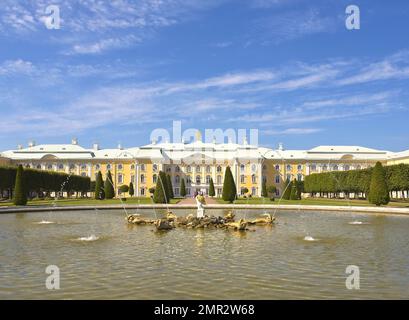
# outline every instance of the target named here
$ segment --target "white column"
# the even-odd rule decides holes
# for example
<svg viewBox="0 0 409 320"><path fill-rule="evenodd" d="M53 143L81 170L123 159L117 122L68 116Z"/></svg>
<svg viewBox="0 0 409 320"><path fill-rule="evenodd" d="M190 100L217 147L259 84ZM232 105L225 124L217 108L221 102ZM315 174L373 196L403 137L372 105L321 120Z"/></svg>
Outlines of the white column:
<svg viewBox="0 0 409 320"><path fill-rule="evenodd" d="M135 179L135 194L137 197L140 196L139 179L140 181L139 173L139 169L140 171L139 165L137 161L135 161L136 174Z"/></svg>

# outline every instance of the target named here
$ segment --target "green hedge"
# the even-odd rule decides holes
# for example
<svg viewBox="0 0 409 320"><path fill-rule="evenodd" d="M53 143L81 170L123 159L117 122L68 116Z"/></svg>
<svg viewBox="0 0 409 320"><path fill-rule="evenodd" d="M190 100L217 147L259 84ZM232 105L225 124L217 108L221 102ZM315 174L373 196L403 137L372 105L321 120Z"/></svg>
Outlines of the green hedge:
<svg viewBox="0 0 409 320"><path fill-rule="evenodd" d="M27 193L32 192L57 192L61 191L70 192L89 192L91 182L89 177L84 177L76 175L71 175L64 173L36 170L37 169L24 168L24 188ZM16 177L17 167L12 167L0 166L0 190L7 190L11 193L14 187Z"/></svg>
<svg viewBox="0 0 409 320"><path fill-rule="evenodd" d="M304 192L309 193L315 196L319 195L319 196L331 194L338 196L340 192L347 194L352 193L356 194L361 193L366 196L368 194L371 180L372 168L367 169L344 171L335 171L312 174L305 177L304 188ZM400 164L398 165L386 166L385 169L386 180L389 191L405 191L409 190L409 164Z"/></svg>

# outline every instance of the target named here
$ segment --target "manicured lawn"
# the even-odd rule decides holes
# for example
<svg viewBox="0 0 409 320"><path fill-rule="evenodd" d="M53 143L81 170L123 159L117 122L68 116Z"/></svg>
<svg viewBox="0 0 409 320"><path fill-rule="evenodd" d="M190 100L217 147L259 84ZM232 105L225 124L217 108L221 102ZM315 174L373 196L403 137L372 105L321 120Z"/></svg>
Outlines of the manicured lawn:
<svg viewBox="0 0 409 320"><path fill-rule="evenodd" d="M33 206L47 206L45 205L53 206L54 204L57 206L74 206L79 205L77 206L88 205L104 205L117 204L121 204L121 201L118 199L100 200L90 199L78 199L72 198L74 199L64 199L53 201L55 200L37 200L29 201L26 205ZM122 203L126 204L151 204L154 202L149 198L142 197L138 198L126 198L128 199ZM13 206L12 202L0 202L0 206ZM171 199L171 204L176 204L181 200L179 199Z"/></svg>
<svg viewBox="0 0 409 320"><path fill-rule="evenodd" d="M325 199L311 198L299 200L281 200L277 199L274 201L270 201L270 199L256 198L247 199L239 198L233 204L269 204L276 205L280 204L287 205L326 205L341 206L375 206L364 200L357 200L335 199ZM388 205L388 207L409 207L409 201L391 201ZM226 204L229 203L217 197L217 202L221 204Z"/></svg>

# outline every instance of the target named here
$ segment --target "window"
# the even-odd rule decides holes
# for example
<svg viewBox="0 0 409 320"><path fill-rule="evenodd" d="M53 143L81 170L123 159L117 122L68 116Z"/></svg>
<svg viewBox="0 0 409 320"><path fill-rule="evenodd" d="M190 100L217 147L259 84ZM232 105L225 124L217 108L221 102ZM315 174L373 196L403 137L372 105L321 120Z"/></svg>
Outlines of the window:
<svg viewBox="0 0 409 320"><path fill-rule="evenodd" d="M201 172L201 170L200 166L196 166L196 172Z"/></svg>
<svg viewBox="0 0 409 320"><path fill-rule="evenodd" d="M219 175L217 177L217 184L221 184L222 182L222 177L223 176Z"/></svg>
<svg viewBox="0 0 409 320"><path fill-rule="evenodd" d="M297 177L297 179L298 181L302 181L303 177L303 175L302 174L298 174Z"/></svg>
<svg viewBox="0 0 409 320"><path fill-rule="evenodd" d="M287 174L286 179L289 181L293 180L292 179L292 175L291 174Z"/></svg>
<svg viewBox="0 0 409 320"><path fill-rule="evenodd" d="M280 166L279 165L275 165L275 170L279 171L280 170Z"/></svg>
<svg viewBox="0 0 409 320"><path fill-rule="evenodd" d="M339 167L338 169L338 165L334 165L333 167L333 171L338 171Z"/></svg>
<svg viewBox="0 0 409 320"><path fill-rule="evenodd" d="M302 165L298 165L297 168L298 171L301 171L302 169Z"/></svg>
<svg viewBox="0 0 409 320"><path fill-rule="evenodd" d="M99 170L100 168L100 164L96 164L95 167L96 170Z"/></svg>
<svg viewBox="0 0 409 320"><path fill-rule="evenodd" d="M50 163L47 167L48 170L52 170L53 167Z"/></svg>
<svg viewBox="0 0 409 320"><path fill-rule="evenodd" d="M135 165L133 163L131 166L131 170L134 170L135 169Z"/></svg>
<svg viewBox="0 0 409 320"><path fill-rule="evenodd" d="M175 195L179 195L180 193L180 189L176 187L175 190Z"/></svg>
<svg viewBox="0 0 409 320"><path fill-rule="evenodd" d="M82 172L81 175L82 177L86 177L87 176L85 172Z"/></svg>
<svg viewBox="0 0 409 320"><path fill-rule="evenodd" d="M141 196L145 196L145 188L141 188L140 191Z"/></svg>
<svg viewBox="0 0 409 320"><path fill-rule="evenodd" d="M196 178L196 184L201 184L201 179L200 175L197 175Z"/></svg>
<svg viewBox="0 0 409 320"><path fill-rule="evenodd" d="M280 177L278 174L275 178L275 183L278 184L280 183Z"/></svg>
<svg viewBox="0 0 409 320"><path fill-rule="evenodd" d="M135 176L133 175L131 175L131 181L129 182L135 183Z"/></svg>
<svg viewBox="0 0 409 320"><path fill-rule="evenodd" d="M166 170L167 173L170 173L171 171L171 167L167 167Z"/></svg>
<svg viewBox="0 0 409 320"><path fill-rule="evenodd" d="M286 168L287 171L291 171L292 170L292 166L291 165L287 165Z"/></svg>
<svg viewBox="0 0 409 320"><path fill-rule="evenodd" d="M220 173L222 172L222 167L221 166L217 166L217 172Z"/></svg>
<svg viewBox="0 0 409 320"><path fill-rule="evenodd" d="M350 166L349 165L345 165L344 168L345 172L346 171L350 170Z"/></svg>
<svg viewBox="0 0 409 320"><path fill-rule="evenodd" d="M82 164L81 166L81 170L86 170L87 169L87 165L86 164Z"/></svg>
<svg viewBox="0 0 409 320"><path fill-rule="evenodd" d="M263 168L264 171L265 169L266 171L267 167L264 163Z"/></svg>
<svg viewBox="0 0 409 320"><path fill-rule="evenodd" d="M240 177L240 183L244 184L245 182L245 177L246 176L242 175Z"/></svg>
<svg viewBox="0 0 409 320"><path fill-rule="evenodd" d="M175 183L178 184L180 183L180 176L178 175L176 176L175 177Z"/></svg>
<svg viewBox="0 0 409 320"><path fill-rule="evenodd" d="M252 196L256 196L257 194L257 188L253 187L251 192L252 194Z"/></svg>
<svg viewBox="0 0 409 320"><path fill-rule="evenodd" d="M206 178L206 184L210 184L210 177L211 179L210 175L207 175Z"/></svg>
<svg viewBox="0 0 409 320"><path fill-rule="evenodd" d="M155 173L152 178L153 178L153 183L157 183L157 176Z"/></svg>
<svg viewBox="0 0 409 320"><path fill-rule="evenodd" d="M268 177L264 176L262 178L263 183L266 183L267 182L267 178Z"/></svg>
<svg viewBox="0 0 409 320"><path fill-rule="evenodd" d="M191 192L190 188L186 188L186 194L189 195L191 194Z"/></svg>
<svg viewBox="0 0 409 320"><path fill-rule="evenodd" d="M70 170L74 170L75 169L75 165L74 164L70 164L69 167Z"/></svg>
<svg viewBox="0 0 409 320"><path fill-rule="evenodd" d="M211 168L212 167L208 166L206 168L206 173L210 173L211 172Z"/></svg>
<svg viewBox="0 0 409 320"><path fill-rule="evenodd" d="M145 183L145 175L143 174L142 173L140 177L141 183Z"/></svg>
<svg viewBox="0 0 409 320"><path fill-rule="evenodd" d="M217 188L217 195L220 196L222 195L222 188Z"/></svg>
<svg viewBox="0 0 409 320"><path fill-rule="evenodd" d="M191 176L188 175L186 178L187 184L191 184Z"/></svg>
<svg viewBox="0 0 409 320"><path fill-rule="evenodd" d="M140 165L141 171L145 171L146 169L145 164L142 164Z"/></svg>
<svg viewBox="0 0 409 320"><path fill-rule="evenodd" d="M361 165L357 165L356 169L359 170L361 170Z"/></svg>
<svg viewBox="0 0 409 320"><path fill-rule="evenodd" d="M122 170L123 169L123 165L121 164L118 165L118 170Z"/></svg>
<svg viewBox="0 0 409 320"><path fill-rule="evenodd" d="M157 164L153 164L153 170L155 173L158 169L158 165Z"/></svg>
<svg viewBox="0 0 409 320"><path fill-rule="evenodd" d="M180 167L178 166L175 167L175 172L180 172Z"/></svg>
<svg viewBox="0 0 409 320"><path fill-rule="evenodd" d="M251 168L252 168L252 172L256 172L257 168L256 164L253 164Z"/></svg>
<svg viewBox="0 0 409 320"><path fill-rule="evenodd" d="M39 163L36 167L37 169L41 169L41 165Z"/></svg>
<svg viewBox="0 0 409 320"><path fill-rule="evenodd" d="M107 164L107 170L111 170L111 164Z"/></svg>
<svg viewBox="0 0 409 320"><path fill-rule="evenodd" d="M240 172L244 173L245 172L245 168L244 164L241 164L240 167Z"/></svg>
<svg viewBox="0 0 409 320"><path fill-rule="evenodd" d="M257 183L257 179L256 175L253 174L252 177L252 184L256 184Z"/></svg>
<svg viewBox="0 0 409 320"><path fill-rule="evenodd" d="M322 167L322 171L327 171L328 168L327 165L323 165Z"/></svg>
<svg viewBox="0 0 409 320"><path fill-rule="evenodd" d="M276 193L275 191L276 196L280 196L280 190L278 189L276 189Z"/></svg>
<svg viewBox="0 0 409 320"><path fill-rule="evenodd" d="M64 169L64 165L63 164L59 164L58 167L60 170Z"/></svg>
<svg viewBox="0 0 409 320"><path fill-rule="evenodd" d="M311 171L315 172L316 170L317 172L317 166L314 164L310 166Z"/></svg>
<svg viewBox="0 0 409 320"><path fill-rule="evenodd" d="M191 167L189 164L187 167L187 172L190 173L191 171Z"/></svg>
<svg viewBox="0 0 409 320"><path fill-rule="evenodd" d="M123 175L122 174L118 174L118 183L121 184L123 183Z"/></svg>

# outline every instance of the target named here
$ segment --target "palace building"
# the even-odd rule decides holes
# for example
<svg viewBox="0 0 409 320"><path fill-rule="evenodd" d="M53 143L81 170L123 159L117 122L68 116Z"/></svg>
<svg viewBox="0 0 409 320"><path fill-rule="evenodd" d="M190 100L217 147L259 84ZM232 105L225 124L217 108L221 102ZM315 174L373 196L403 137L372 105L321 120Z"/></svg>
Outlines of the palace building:
<svg viewBox="0 0 409 320"><path fill-rule="evenodd" d="M191 143L153 143L140 147L124 148L120 145L115 149L101 149L97 143L88 149L79 145L77 140L73 139L71 144L36 144L31 141L26 149L20 146L15 150L11 150L0 153L0 165L22 165L28 168L56 171L91 177L94 181L99 170L105 178L105 174L110 170L117 194L120 195L119 186L133 182L135 192L134 196L151 196L150 189L156 185L159 171L163 171L171 176L175 196L179 196L181 179L185 180L187 194L192 196L195 191L208 193L210 179L212 178L215 186L216 196L221 196L225 169L230 166L239 193L244 194L246 190L253 196L261 196L263 180L267 186L272 185L278 187L276 196L280 196L287 179L303 180L306 175L319 172L362 169L372 166L378 161L385 165L409 163L409 150L397 153L356 146L320 146L307 150L287 150L280 144L277 149L273 149L249 145L245 140L243 144L227 143L204 143L198 139Z"/></svg>

